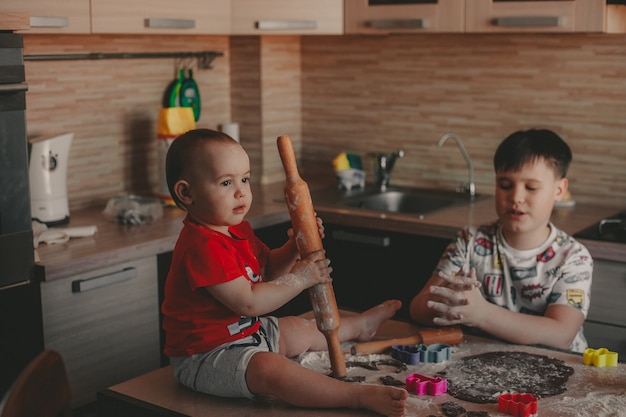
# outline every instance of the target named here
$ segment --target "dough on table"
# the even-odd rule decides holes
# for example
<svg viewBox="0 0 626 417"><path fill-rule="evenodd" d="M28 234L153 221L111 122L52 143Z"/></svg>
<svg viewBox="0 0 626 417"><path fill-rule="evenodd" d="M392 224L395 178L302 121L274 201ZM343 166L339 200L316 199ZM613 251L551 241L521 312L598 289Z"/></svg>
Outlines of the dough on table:
<svg viewBox="0 0 626 417"><path fill-rule="evenodd" d="M484 353L460 358L436 374L448 380L447 390L449 394L458 399L476 403L497 403L499 395L507 392L530 393L538 398L560 394L565 391L567 381L574 370L562 360L542 355L514 351L512 352L499 351Z"/></svg>

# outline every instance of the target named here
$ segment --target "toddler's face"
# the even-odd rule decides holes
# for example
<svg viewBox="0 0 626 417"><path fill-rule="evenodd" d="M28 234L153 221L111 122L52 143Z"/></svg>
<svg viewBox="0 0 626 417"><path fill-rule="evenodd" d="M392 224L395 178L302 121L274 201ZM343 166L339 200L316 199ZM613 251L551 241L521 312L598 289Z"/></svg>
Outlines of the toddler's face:
<svg viewBox="0 0 626 417"><path fill-rule="evenodd" d="M517 171L496 172L496 190L495 197L497 214L503 225L506 238L509 243L515 246L514 241L518 243L519 249L525 249L519 246L526 246L530 248L538 246L547 238L549 231L547 227L552 211L554 203L562 198L567 188L567 180L556 177L553 169L542 159L526 163Z"/></svg>
<svg viewBox="0 0 626 417"><path fill-rule="evenodd" d="M187 204L188 212L199 222L213 229L228 234L228 226L240 224L249 210L252 200L252 195L250 187L250 164L248 156L244 149L237 143L214 143L206 147L194 157L190 167L189 190L192 200L192 204Z"/></svg>

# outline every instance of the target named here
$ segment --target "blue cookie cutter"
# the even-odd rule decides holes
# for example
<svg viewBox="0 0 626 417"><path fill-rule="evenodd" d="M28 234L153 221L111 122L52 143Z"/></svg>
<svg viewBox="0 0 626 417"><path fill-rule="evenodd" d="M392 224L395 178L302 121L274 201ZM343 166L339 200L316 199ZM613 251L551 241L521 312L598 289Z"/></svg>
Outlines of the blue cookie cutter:
<svg viewBox="0 0 626 417"><path fill-rule="evenodd" d="M395 359L400 360L409 365L416 365L420 363L439 363L450 359L451 355L451 346L446 344L435 344L429 345L420 344L416 345L392 345L392 357Z"/></svg>
<svg viewBox="0 0 626 417"><path fill-rule="evenodd" d="M409 365L416 365L420 363L420 347L425 345L393 345L391 353L393 358L401 361Z"/></svg>

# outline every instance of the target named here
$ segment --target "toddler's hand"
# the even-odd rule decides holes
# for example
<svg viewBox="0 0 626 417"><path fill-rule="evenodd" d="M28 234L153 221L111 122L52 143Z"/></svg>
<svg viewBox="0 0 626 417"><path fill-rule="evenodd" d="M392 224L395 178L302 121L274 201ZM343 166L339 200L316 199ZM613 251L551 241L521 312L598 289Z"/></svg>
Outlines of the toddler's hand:
<svg viewBox="0 0 626 417"><path fill-rule="evenodd" d="M303 259L297 260L290 272L301 278L305 289L318 284L326 283L331 281L330 273L332 272L332 267L329 266L330 260L325 257L325 250L319 250L310 254Z"/></svg>

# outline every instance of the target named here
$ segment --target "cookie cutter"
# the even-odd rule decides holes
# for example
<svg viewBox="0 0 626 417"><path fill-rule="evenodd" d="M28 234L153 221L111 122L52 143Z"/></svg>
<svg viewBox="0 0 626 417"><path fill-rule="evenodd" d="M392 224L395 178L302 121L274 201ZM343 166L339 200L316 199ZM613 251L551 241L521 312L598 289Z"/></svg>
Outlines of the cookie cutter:
<svg viewBox="0 0 626 417"><path fill-rule="evenodd" d="M517 417L527 417L538 414L537 413L538 398L533 395L528 393L508 393L498 396L498 411Z"/></svg>
<svg viewBox="0 0 626 417"><path fill-rule="evenodd" d="M406 387L408 392L418 395L429 395L436 396L447 392L447 379L439 377L431 377L415 373L406 376Z"/></svg>
<svg viewBox="0 0 626 417"><path fill-rule="evenodd" d="M438 363L442 362L446 360L450 360L451 354L451 346L447 344L437 343L439 344L432 344L427 346L423 345L424 349L420 351L420 358L421 362L428 363Z"/></svg>
<svg viewBox="0 0 626 417"><path fill-rule="evenodd" d="M606 348L595 349L591 348L586 348L583 353L583 363L586 365L593 365L596 367L617 366L618 361L618 352L613 352Z"/></svg>
<svg viewBox="0 0 626 417"><path fill-rule="evenodd" d="M420 363L420 346L424 345L393 345L391 352L393 358L401 361L409 365L416 365Z"/></svg>
<svg viewBox="0 0 626 417"><path fill-rule="evenodd" d="M402 361L410 365L415 365L421 363L439 363L450 359L451 353L451 345L441 344L424 345L426 344L410 345L392 345L392 357Z"/></svg>

